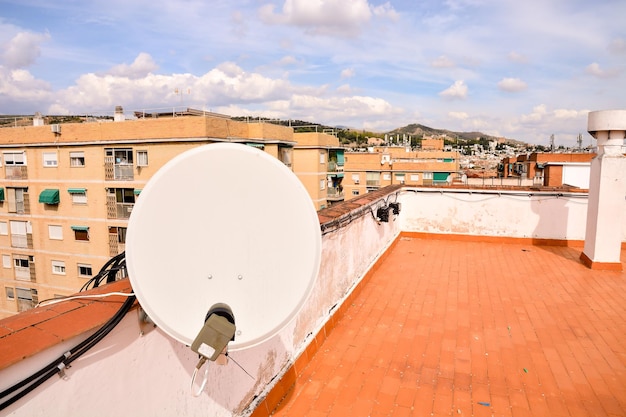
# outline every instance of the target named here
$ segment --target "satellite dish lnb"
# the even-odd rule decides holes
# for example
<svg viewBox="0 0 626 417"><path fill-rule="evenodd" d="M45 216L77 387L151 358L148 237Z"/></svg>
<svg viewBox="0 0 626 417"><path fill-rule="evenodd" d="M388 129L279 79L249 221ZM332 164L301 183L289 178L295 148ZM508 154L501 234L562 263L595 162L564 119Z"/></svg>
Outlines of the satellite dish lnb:
<svg viewBox="0 0 626 417"><path fill-rule="evenodd" d="M295 174L277 159L260 150L242 144L220 143L197 147L175 157L161 168L145 186L133 209L129 220L126 247L127 266L133 290L146 313L166 334L190 346L206 322L208 310L217 304L229 306L236 322L236 333L228 348L235 350L253 346L271 338L296 315L308 297L318 273L321 253L321 236L318 217L309 195Z"/></svg>

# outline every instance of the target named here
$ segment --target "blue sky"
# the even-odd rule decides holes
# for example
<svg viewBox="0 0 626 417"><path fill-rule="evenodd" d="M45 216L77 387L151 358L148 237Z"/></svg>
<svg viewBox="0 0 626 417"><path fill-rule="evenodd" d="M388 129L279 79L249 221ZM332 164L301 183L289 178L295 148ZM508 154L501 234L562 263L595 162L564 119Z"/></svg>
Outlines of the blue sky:
<svg viewBox="0 0 626 417"><path fill-rule="evenodd" d="M308 121L383 132L412 123L460 131L476 131L546 145L553 133L556 145L573 146L579 133L583 133L585 146L593 142L586 132L588 111L626 108L626 0L449 0L445 1L375 0L106 0L82 1L0 0L0 114L111 114L116 104L128 111L166 109L181 106L210 110L235 116L257 116Z"/></svg>

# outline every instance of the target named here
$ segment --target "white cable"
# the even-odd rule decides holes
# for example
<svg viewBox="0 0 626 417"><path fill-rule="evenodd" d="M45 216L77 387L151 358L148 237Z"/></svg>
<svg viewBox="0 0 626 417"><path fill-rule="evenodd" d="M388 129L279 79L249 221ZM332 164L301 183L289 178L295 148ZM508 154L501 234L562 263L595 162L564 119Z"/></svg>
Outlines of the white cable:
<svg viewBox="0 0 626 417"><path fill-rule="evenodd" d="M208 365L205 369L203 380L199 390L194 392L194 385L197 374L199 369L203 366L207 359L206 357L202 356L194 369L190 385L190 389L194 397L198 397L203 392L207 382L208 378Z"/></svg>
<svg viewBox="0 0 626 417"><path fill-rule="evenodd" d="M47 305L54 304L65 301L77 299L83 299L102 298L110 296L124 296L129 297L134 296L134 293L113 292L109 293L99 294L85 295L81 295L71 296L59 298L44 300L38 303L35 307L39 307L43 305Z"/></svg>

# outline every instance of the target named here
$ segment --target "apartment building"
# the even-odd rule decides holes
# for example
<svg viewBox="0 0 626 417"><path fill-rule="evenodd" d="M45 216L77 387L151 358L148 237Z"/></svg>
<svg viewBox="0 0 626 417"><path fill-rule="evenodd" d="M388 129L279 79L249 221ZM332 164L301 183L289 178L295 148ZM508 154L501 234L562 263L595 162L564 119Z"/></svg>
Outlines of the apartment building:
<svg viewBox="0 0 626 417"><path fill-rule="evenodd" d="M225 116L209 113L190 111L168 116L154 114L134 120L125 120L122 110L117 108L115 120L46 125L36 117L32 126L0 128L0 283L2 294L0 298L0 318L31 308L39 301L77 292L112 257L124 251L128 218L147 181L161 167L174 156L199 145L224 141L241 143L259 148L291 167L295 142L292 128L266 123L248 123L235 121ZM185 201L165 201L164 204L184 205ZM325 178L325 170L317 176Z"/></svg>
<svg viewBox="0 0 626 417"><path fill-rule="evenodd" d="M343 186L344 168L344 148L339 145L338 137L330 134L317 132L294 133L294 139L297 143L294 147L294 158L293 171L298 177L308 190L316 209L323 209L344 200Z"/></svg>
<svg viewBox="0 0 626 417"><path fill-rule="evenodd" d="M353 198L366 193L393 184L420 185L433 185L450 183L458 178L459 164L459 156L457 151L431 150L410 151L403 147L389 147L373 147L367 152L346 152L344 174L346 178L343 182L344 191L347 199Z"/></svg>

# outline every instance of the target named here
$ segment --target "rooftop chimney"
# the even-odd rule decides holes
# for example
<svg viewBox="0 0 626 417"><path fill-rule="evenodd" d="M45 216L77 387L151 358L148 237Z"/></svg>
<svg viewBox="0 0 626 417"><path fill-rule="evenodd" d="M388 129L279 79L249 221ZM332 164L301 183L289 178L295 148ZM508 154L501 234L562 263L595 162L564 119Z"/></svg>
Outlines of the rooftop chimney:
<svg viewBox="0 0 626 417"><path fill-rule="evenodd" d="M114 120L116 122L120 122L125 120L125 118L122 106L117 106L115 107Z"/></svg>
<svg viewBox="0 0 626 417"><path fill-rule="evenodd" d="M591 160L591 166L585 240L583 252L580 257L584 264L593 269L623 270L620 258L621 253L623 212L626 193L626 183L624 176L626 165L622 149L626 132L626 110L591 111L588 116L588 131L597 141L597 156Z"/></svg>
<svg viewBox="0 0 626 417"><path fill-rule="evenodd" d="M40 112L36 112L33 118L33 126L43 126L44 124L44 120L41 113Z"/></svg>

